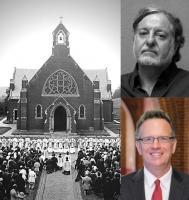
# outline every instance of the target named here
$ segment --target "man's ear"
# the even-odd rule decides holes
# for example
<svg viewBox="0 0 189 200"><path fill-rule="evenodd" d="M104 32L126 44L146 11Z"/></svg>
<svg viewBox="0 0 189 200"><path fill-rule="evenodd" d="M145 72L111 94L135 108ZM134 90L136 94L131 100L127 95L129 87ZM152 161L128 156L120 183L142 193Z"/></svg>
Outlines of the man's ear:
<svg viewBox="0 0 189 200"><path fill-rule="evenodd" d="M176 42L175 44L174 51L174 55L175 55L179 46Z"/></svg>
<svg viewBox="0 0 189 200"><path fill-rule="evenodd" d="M137 141L136 141L135 145L136 145L137 150L140 156L141 154L142 156L142 152L141 143Z"/></svg>
<svg viewBox="0 0 189 200"><path fill-rule="evenodd" d="M177 141L176 138L173 142L172 154L174 154L175 153L177 144Z"/></svg>

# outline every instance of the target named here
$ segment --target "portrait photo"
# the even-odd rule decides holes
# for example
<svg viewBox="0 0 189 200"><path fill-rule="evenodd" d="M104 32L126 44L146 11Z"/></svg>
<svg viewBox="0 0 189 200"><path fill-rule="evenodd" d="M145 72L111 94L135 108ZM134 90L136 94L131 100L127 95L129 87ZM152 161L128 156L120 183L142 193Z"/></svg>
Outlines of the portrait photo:
<svg viewBox="0 0 189 200"><path fill-rule="evenodd" d="M129 200L134 199L138 200L159 199L187 199L189 195L187 191L189 187L189 164L188 157L189 147L188 136L189 124L188 126L189 112L188 110L189 102L188 98L127 98L125 102L121 106L121 169L122 173L121 184L121 200ZM154 194L156 189L155 179L160 181L159 192L158 197Z"/></svg>
<svg viewBox="0 0 189 200"><path fill-rule="evenodd" d="M188 79L189 73L188 61L189 41L189 26L187 20L189 2L184 0L180 1L162 1L133 0L135 1L127 0L122 0L121 21L121 71L122 75L121 80L121 89L122 97L176 97L185 97L189 96L188 89L189 83Z"/></svg>

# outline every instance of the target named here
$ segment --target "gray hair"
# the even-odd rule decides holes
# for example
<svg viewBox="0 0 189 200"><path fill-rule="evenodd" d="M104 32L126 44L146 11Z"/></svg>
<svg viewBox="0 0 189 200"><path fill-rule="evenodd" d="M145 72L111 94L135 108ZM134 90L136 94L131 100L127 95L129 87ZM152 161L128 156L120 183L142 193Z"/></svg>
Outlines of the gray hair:
<svg viewBox="0 0 189 200"><path fill-rule="evenodd" d="M157 8L144 8L140 10L139 11L139 12L133 23L133 27L134 33L136 32L139 22L145 17L149 15L154 14L162 13L167 17L169 21L172 25L173 27L173 31L175 43L175 45L177 48L174 56L173 57L172 61L177 62L181 59L180 48L182 48L184 46L185 38L183 34L183 27L181 22L180 19L169 12L165 10Z"/></svg>
<svg viewBox="0 0 189 200"><path fill-rule="evenodd" d="M149 110L151 111L147 111L143 113L137 122L136 127L135 135L136 139L139 138L139 130L141 126L146 120L151 119L162 119L166 120L169 124L172 130L172 134L175 138L175 128L171 119L169 115L165 112L161 110Z"/></svg>

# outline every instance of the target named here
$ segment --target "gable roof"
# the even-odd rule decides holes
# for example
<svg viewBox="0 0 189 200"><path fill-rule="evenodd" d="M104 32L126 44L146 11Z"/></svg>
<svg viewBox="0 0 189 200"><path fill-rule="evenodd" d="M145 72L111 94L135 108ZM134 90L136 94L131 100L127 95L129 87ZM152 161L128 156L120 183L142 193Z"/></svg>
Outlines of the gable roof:
<svg viewBox="0 0 189 200"><path fill-rule="evenodd" d="M107 100L112 99L112 96L111 91L107 91L107 85L110 84L111 84L111 82L108 78L108 74L107 69L89 70L87 70L83 69L83 70L92 82L95 80L98 80L100 85L101 96L103 100Z"/></svg>
<svg viewBox="0 0 189 200"><path fill-rule="evenodd" d="M92 82L93 82L97 77L100 82L100 86L101 96L102 100L111 100L112 98L112 96L111 91L107 91L107 84L111 84L111 82L112 81L108 80L108 74L107 69L100 69L96 70L83 70L84 72ZM19 99L20 97L20 93L22 86L22 80L25 76L29 82L36 73L37 73L38 69L29 69L19 68L15 68L13 76L13 79L11 79L11 82L13 82L15 87L13 91L12 89L10 92L10 97L8 98L15 99Z"/></svg>
<svg viewBox="0 0 189 200"><path fill-rule="evenodd" d="M29 69L17 68L15 67L13 75L13 79L11 79L11 82L15 83L14 84L14 88L15 86L14 90L11 90L10 93L10 98L13 99L19 99L20 97L20 93L22 86L22 80L24 77L24 76L26 77L28 81L32 79L31 78L35 75L38 70L36 69Z"/></svg>
<svg viewBox="0 0 189 200"><path fill-rule="evenodd" d="M60 22L53 32L53 34L54 34L60 30L63 30L68 36L69 34L69 32L66 28L62 23L63 22Z"/></svg>

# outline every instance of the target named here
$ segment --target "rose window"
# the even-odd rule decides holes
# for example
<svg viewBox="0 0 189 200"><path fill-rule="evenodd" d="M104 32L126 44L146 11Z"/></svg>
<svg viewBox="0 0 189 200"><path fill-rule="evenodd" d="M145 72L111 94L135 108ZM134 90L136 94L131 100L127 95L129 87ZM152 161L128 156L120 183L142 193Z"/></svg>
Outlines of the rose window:
<svg viewBox="0 0 189 200"><path fill-rule="evenodd" d="M46 96L57 96L61 95L66 96L79 96L79 94L77 84L73 77L69 74L66 72L62 70L58 70L49 77L46 81L44 85L42 94Z"/></svg>

